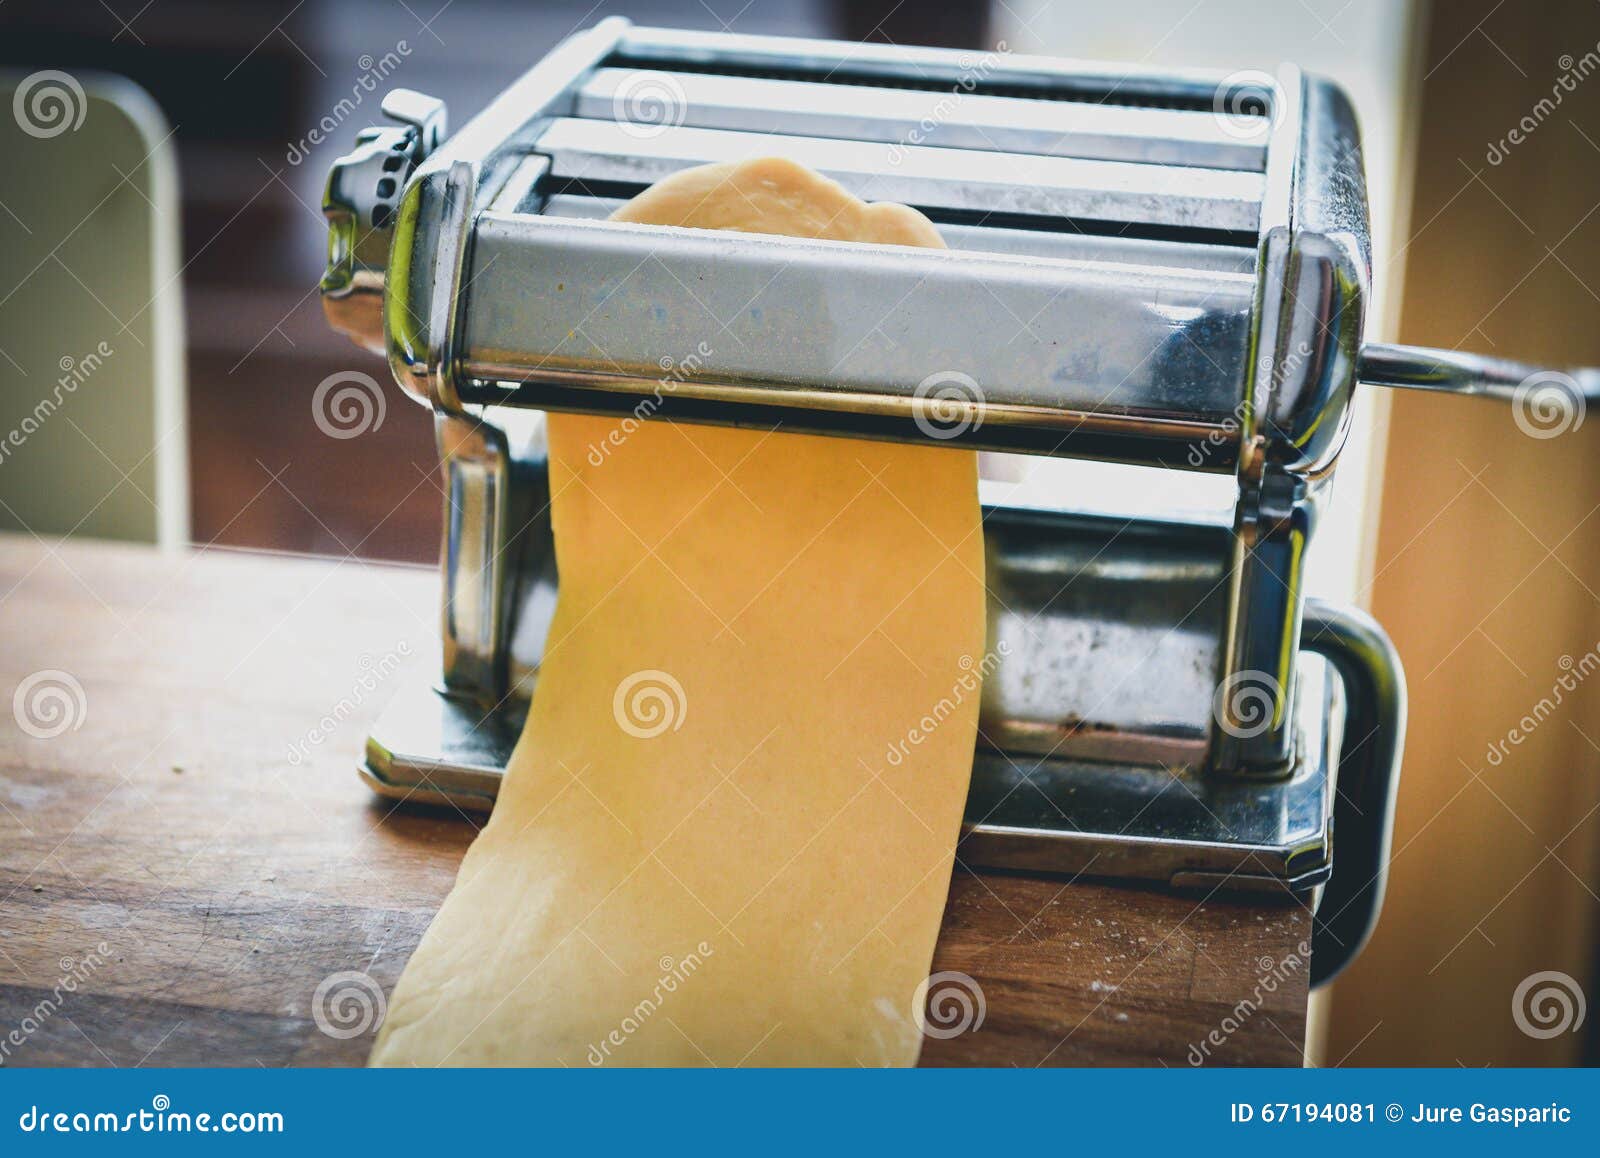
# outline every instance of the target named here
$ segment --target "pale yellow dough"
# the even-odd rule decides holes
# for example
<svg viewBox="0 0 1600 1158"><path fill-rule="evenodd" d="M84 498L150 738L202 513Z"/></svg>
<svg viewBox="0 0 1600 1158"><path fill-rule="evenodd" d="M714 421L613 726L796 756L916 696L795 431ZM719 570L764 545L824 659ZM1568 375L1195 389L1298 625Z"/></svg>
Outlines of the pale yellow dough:
<svg viewBox="0 0 1600 1158"><path fill-rule="evenodd" d="M465 858L458 881L396 986L372 1064L913 1065L921 1047L912 1001L928 970L949 881L977 726L975 679L985 646L982 542L974 455L959 450L552 414L548 429L560 597L529 719L490 821ZM903 205L866 205L807 169L778 159L685 171L619 209L618 220L926 246L942 244L930 223Z"/></svg>

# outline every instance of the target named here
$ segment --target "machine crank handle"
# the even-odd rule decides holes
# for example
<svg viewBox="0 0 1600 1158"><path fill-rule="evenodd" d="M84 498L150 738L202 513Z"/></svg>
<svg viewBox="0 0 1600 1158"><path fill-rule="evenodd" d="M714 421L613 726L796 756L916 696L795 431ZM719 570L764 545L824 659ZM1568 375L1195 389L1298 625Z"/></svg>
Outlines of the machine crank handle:
<svg viewBox="0 0 1600 1158"><path fill-rule="evenodd" d="M1509 402L1529 411L1528 418L1544 428L1546 415L1568 415L1568 429L1575 425L1570 416L1581 417L1588 402L1600 399L1600 368L1578 367L1564 369L1544 368L1462 351L1386 344L1367 344L1362 347L1356 378L1362 383L1487 397Z"/></svg>

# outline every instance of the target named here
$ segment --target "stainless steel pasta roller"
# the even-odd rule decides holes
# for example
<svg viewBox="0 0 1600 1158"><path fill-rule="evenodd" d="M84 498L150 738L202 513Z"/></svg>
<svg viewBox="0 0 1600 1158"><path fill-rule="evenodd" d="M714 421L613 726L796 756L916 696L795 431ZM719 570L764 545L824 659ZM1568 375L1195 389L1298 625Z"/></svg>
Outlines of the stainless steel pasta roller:
<svg viewBox="0 0 1600 1158"><path fill-rule="evenodd" d="M1406 706L1402 669L1383 631L1362 612L1305 598L1303 564L1345 435L1356 383L1482 393L1576 408L1600 385L1592 370L1562 374L1450 352L1362 344L1370 260L1365 180L1353 110L1337 86L1287 66L1271 76L1126 69L1045 58L645 29L614 18L566 40L453 136L439 101L398 89L383 104L392 126L370 129L332 169L325 198L331 236L323 298L332 324L386 357L400 386L434 409L448 495L443 559L443 669L436 684L402 692L370 736L362 773L384 795L488 808L525 714L557 589L540 412L553 409L916 442L1221 475L1233 502L1220 521L1169 512L1130 518L1084 509L1074 488L1022 505L1005 486L985 484L991 645L961 856L970 865L1148 879L1181 888L1283 889L1318 903L1312 976L1325 982L1360 949L1381 903ZM782 154L831 176L863 199L910 203L941 228L947 252L606 222L620 201L685 166Z"/></svg>

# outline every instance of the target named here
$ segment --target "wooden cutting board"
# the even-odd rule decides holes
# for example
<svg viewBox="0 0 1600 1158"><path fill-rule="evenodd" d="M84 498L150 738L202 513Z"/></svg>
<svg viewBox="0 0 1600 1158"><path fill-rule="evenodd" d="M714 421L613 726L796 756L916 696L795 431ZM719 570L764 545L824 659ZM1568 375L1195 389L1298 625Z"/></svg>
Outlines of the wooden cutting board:
<svg viewBox="0 0 1600 1158"><path fill-rule="evenodd" d="M368 725L403 679L425 679L436 667L438 577L421 569L211 551L164 555L149 548L0 535L0 692L65 688L64 716L24 716L33 734L9 720L0 731L0 1063L27 1065L355 1065L364 1062L374 1029L358 1000L335 1009L337 993L387 994L448 888L478 820L451 810L402 807L372 798L353 773ZM971 871L957 867L933 970L966 973L982 996L982 1023L925 1045L925 1065L1301 1064L1306 1023L1308 915L1290 903Z"/></svg>

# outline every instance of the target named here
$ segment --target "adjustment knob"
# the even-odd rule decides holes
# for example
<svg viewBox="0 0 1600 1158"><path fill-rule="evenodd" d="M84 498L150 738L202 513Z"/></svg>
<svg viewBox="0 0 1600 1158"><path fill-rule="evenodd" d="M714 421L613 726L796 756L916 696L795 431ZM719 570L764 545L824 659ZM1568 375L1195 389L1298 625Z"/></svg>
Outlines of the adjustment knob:
<svg viewBox="0 0 1600 1158"><path fill-rule="evenodd" d="M441 100L404 88L391 90L382 101L382 113L396 124L361 130L354 150L332 163L322 206L329 225L328 263L320 286L325 313L331 325L365 348L381 354L385 350L382 310L385 271L400 197L413 170L441 143L446 131L446 107Z"/></svg>

